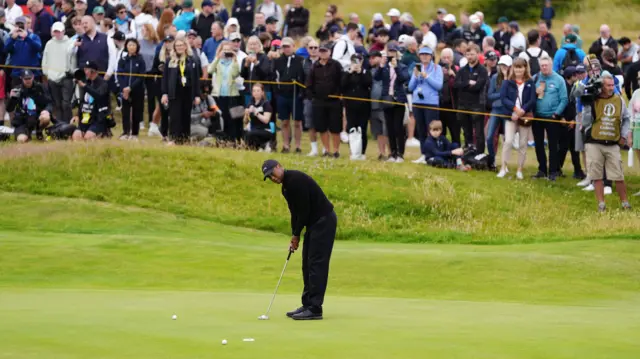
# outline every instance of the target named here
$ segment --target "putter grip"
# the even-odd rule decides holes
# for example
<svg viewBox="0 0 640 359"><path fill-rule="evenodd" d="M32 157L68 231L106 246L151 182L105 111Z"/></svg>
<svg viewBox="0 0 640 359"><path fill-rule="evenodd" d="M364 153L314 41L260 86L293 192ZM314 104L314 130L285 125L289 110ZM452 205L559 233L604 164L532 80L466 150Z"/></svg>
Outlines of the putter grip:
<svg viewBox="0 0 640 359"><path fill-rule="evenodd" d="M293 252L294 251L289 250L289 251L287 258L287 262L289 260Z"/></svg>

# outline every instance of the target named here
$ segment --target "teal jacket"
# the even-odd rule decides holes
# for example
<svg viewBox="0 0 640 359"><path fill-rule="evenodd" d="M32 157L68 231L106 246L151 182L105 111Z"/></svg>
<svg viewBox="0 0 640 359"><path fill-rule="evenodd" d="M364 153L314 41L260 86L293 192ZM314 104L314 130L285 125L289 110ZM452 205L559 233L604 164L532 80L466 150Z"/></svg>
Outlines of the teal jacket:
<svg viewBox="0 0 640 359"><path fill-rule="evenodd" d="M546 83L543 99L537 99L535 112L536 116L551 118L554 114L561 115L568 103L568 96L565 82L562 76L554 72L550 75L546 76L539 72L536 77L535 84L537 89L541 81L547 82Z"/></svg>

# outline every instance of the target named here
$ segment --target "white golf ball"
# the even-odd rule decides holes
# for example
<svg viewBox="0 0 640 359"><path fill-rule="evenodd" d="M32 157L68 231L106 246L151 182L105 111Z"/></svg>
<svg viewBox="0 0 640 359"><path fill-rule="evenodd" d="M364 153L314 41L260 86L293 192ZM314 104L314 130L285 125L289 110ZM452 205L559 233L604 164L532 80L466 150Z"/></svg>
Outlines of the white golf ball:
<svg viewBox="0 0 640 359"><path fill-rule="evenodd" d="M176 320L177 319L177 315L174 314L172 317L172 320Z"/></svg>
<svg viewBox="0 0 640 359"><path fill-rule="evenodd" d="M222 345L226 345L227 344L227 340L225 339L222 340Z"/></svg>

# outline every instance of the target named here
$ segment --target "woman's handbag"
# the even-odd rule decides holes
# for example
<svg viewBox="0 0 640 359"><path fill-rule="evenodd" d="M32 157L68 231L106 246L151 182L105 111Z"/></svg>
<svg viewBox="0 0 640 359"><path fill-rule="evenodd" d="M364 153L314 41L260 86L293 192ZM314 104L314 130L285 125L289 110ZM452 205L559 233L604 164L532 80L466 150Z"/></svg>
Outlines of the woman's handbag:
<svg viewBox="0 0 640 359"><path fill-rule="evenodd" d="M234 120L243 118L245 114L245 108L242 106L234 106L229 109L229 112L232 119L234 119Z"/></svg>

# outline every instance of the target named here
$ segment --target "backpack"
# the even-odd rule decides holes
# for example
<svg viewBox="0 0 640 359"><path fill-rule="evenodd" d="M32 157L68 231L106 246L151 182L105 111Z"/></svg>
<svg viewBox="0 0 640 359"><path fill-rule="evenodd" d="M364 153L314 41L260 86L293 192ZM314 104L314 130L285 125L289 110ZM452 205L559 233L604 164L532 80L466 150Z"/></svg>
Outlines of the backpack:
<svg viewBox="0 0 640 359"><path fill-rule="evenodd" d="M564 59L562 63L560 74L562 75L565 69L570 66L574 66L574 67L580 64L580 61L576 51L576 49L572 48L566 50L566 53Z"/></svg>
<svg viewBox="0 0 640 359"><path fill-rule="evenodd" d="M534 56L527 50L524 52L528 55L529 59L529 63L530 71L531 75L534 75L540 72L539 60L538 60L542 53L542 49L540 52L538 56Z"/></svg>
<svg viewBox="0 0 640 359"><path fill-rule="evenodd" d="M479 152L476 147L472 143L464 148L463 161L466 164L470 166L475 170L490 170L491 168L488 155Z"/></svg>

